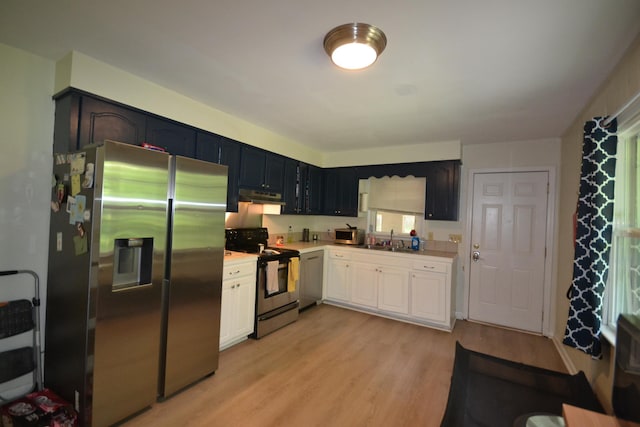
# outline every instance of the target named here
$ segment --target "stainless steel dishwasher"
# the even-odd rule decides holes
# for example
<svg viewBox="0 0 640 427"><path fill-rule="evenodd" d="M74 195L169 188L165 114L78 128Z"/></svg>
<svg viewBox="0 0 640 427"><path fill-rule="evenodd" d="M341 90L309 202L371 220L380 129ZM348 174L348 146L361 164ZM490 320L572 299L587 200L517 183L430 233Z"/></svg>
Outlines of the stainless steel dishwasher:
<svg viewBox="0 0 640 427"><path fill-rule="evenodd" d="M317 304L322 298L323 266L323 260L324 252L321 250L300 254L300 269L299 292L299 311Z"/></svg>

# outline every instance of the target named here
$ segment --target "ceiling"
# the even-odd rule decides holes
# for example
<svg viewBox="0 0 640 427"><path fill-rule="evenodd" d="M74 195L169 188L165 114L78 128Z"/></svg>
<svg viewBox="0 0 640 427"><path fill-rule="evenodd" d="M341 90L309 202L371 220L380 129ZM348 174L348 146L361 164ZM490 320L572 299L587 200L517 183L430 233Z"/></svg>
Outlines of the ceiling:
<svg viewBox="0 0 640 427"><path fill-rule="evenodd" d="M640 0L396 0L267 0L113 0L109 1L67 0L48 1L2 0L0 4L0 42L57 61L73 49L320 151L331 151L458 140L464 144L542 139L561 136L603 82L640 30ZM323 37L333 26L356 21L380 26L388 38L388 46L374 66L361 71L343 71L332 65L322 46Z"/></svg>

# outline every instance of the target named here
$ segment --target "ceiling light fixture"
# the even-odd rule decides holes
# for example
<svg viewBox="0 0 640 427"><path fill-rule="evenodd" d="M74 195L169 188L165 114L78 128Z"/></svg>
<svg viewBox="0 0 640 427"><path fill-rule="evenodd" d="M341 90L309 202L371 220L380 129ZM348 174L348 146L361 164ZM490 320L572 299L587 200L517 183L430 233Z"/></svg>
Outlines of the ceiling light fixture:
<svg viewBox="0 0 640 427"><path fill-rule="evenodd" d="M378 27L363 23L351 23L338 26L328 32L324 39L324 49L338 67L350 70L357 70L365 68L373 64L386 47L387 39L384 33Z"/></svg>

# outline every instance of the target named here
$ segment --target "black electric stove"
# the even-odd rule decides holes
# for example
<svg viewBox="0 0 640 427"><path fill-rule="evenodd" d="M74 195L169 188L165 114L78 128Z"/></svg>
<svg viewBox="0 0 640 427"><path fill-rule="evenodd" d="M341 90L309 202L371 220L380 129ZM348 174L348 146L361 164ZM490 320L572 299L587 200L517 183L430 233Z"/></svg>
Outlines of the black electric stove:
<svg viewBox="0 0 640 427"><path fill-rule="evenodd" d="M258 254L261 261L266 261L290 258L299 256L299 251L285 248L268 246L268 240L269 236L267 228L230 228L225 230L225 234L226 240L225 249L232 251Z"/></svg>
<svg viewBox="0 0 640 427"><path fill-rule="evenodd" d="M235 228L225 230L226 242L225 246L227 250L258 254L256 293L256 312L253 338L259 338L297 320L299 304L299 291L297 286L291 286L289 271L292 266L292 258L299 258L299 251L280 247L268 247L268 230L264 228Z"/></svg>

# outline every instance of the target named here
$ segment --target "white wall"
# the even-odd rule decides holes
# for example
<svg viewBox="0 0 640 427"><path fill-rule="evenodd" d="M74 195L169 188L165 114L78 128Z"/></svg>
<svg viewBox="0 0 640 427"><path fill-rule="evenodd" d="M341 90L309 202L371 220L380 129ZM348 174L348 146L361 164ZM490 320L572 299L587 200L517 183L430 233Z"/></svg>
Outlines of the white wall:
<svg viewBox="0 0 640 427"><path fill-rule="evenodd" d="M456 159L460 159L460 141L446 141L426 144L420 143L399 147L391 141L388 147L326 153L322 153L299 143L208 106L163 87L78 52L74 50L56 64L55 92L61 91L68 87L74 87L128 105L206 130L311 164L323 167L330 167Z"/></svg>
<svg viewBox="0 0 640 427"><path fill-rule="evenodd" d="M437 142L398 146L393 144L393 141L389 141L389 145L385 147L369 148L358 150L349 150L337 152L328 152L323 155L324 159L323 166L329 167L352 166L397 163L403 163L444 160L453 160L461 158L461 142L457 141L451 141Z"/></svg>
<svg viewBox="0 0 640 427"><path fill-rule="evenodd" d="M75 51L68 54L56 64L55 93L70 87L83 90L127 105L209 131L277 153L298 159L308 163L320 166L322 156L319 152L287 138L211 107L166 88Z"/></svg>
<svg viewBox="0 0 640 427"><path fill-rule="evenodd" d="M42 317L44 322L49 225L49 211L51 194L54 105L52 98L54 83L54 63L0 43L0 113L2 133L0 140L0 249L0 270L27 269L35 271L41 279ZM33 296L33 279L28 275L0 277L0 301ZM9 348L14 348L16 343L26 337L20 336L10 340L0 340L0 351Z"/></svg>
<svg viewBox="0 0 640 427"><path fill-rule="evenodd" d="M311 234L317 233L319 240L332 241L334 238L334 230L337 228L347 228L347 223L358 228L365 229L367 224L366 214L360 213L358 218L348 217L321 216L307 215L263 215L262 226L269 228L270 238L279 235L286 235L291 225L294 235L294 239L301 240L302 228L309 228Z"/></svg>

